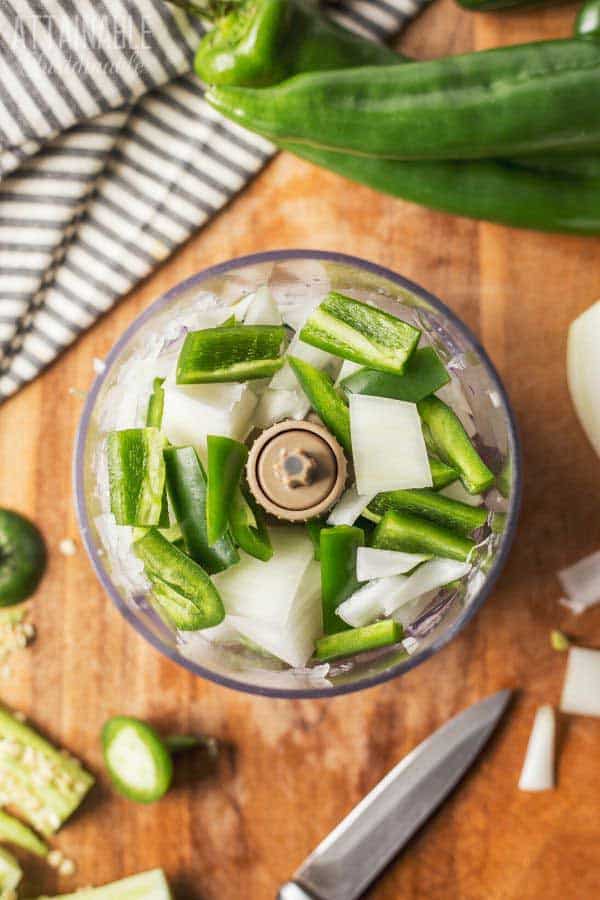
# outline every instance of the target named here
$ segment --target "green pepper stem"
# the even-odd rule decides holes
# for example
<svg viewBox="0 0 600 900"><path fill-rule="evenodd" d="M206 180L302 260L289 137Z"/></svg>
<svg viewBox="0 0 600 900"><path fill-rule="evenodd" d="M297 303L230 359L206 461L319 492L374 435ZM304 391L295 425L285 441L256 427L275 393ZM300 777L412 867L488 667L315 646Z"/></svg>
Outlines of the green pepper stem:
<svg viewBox="0 0 600 900"><path fill-rule="evenodd" d="M227 15L244 5L244 0L167 0L170 4L181 8L190 14L198 16L213 23Z"/></svg>
<svg viewBox="0 0 600 900"><path fill-rule="evenodd" d="M198 737L191 735L172 735L163 739L163 742L169 751L174 754L201 747L206 747L211 754L215 746L215 742L213 738L202 737Z"/></svg>

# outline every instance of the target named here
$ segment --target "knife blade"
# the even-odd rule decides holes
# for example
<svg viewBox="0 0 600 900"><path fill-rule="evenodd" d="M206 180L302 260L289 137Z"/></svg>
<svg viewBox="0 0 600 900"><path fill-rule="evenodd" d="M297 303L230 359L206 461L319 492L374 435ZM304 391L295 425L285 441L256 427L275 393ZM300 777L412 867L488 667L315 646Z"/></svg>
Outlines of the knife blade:
<svg viewBox="0 0 600 900"><path fill-rule="evenodd" d="M320 844L298 869L292 880L280 889L277 900L356 900L449 794L473 763L496 727L509 702L512 691L502 690L475 704L455 716L419 745L398 763Z"/></svg>

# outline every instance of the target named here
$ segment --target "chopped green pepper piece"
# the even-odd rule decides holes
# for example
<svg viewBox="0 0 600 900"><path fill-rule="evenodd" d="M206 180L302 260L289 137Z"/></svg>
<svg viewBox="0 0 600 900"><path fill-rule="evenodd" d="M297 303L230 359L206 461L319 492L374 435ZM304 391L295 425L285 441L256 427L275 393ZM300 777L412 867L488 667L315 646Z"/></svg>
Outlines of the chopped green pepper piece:
<svg viewBox="0 0 600 900"><path fill-rule="evenodd" d="M342 357L380 371L403 375L407 364L419 341L421 332L398 318L377 308L331 291L325 299L310 315L300 333L301 340Z"/></svg>
<svg viewBox="0 0 600 900"><path fill-rule="evenodd" d="M111 779L118 792L129 799L142 803L151 803L161 798L170 787L173 775L173 766L171 754L155 730L145 722L129 716L116 716L107 721L102 730L102 746L105 763Z"/></svg>
<svg viewBox="0 0 600 900"><path fill-rule="evenodd" d="M484 492L492 486L495 480L493 474L483 461L471 442L462 424L452 409L436 397L431 396L421 401L417 406L422 419L440 457L459 471L462 482L469 493L476 494Z"/></svg>
<svg viewBox="0 0 600 900"><path fill-rule="evenodd" d="M239 486L234 494L230 511L229 522L233 536L238 545L249 555L266 562L274 555L263 513L250 496L245 495Z"/></svg>
<svg viewBox="0 0 600 900"><path fill-rule="evenodd" d="M207 530L208 540L211 545L221 539L226 532L234 496L239 486L243 469L248 457L248 449L244 444L226 436L208 435L207 441L208 464L207 519Z"/></svg>
<svg viewBox="0 0 600 900"><path fill-rule="evenodd" d="M555 629L550 632L550 642L552 649L558 652L564 652L568 651L571 645L571 641L562 631Z"/></svg>
<svg viewBox="0 0 600 900"><path fill-rule="evenodd" d="M79 806L94 782L93 778L77 760L60 752L28 725L18 720L5 709L0 708L0 740L6 751L0 755L0 779L5 804L11 806L36 829L45 836L55 833L63 823Z"/></svg>
<svg viewBox="0 0 600 900"><path fill-rule="evenodd" d="M343 525L321 529L320 535L321 591L324 634L332 634L350 627L335 614L338 606L358 588L359 583L356 577L356 553L359 546L364 546L364 533L362 529L352 526Z"/></svg>
<svg viewBox="0 0 600 900"><path fill-rule="evenodd" d="M17 846L42 858L47 856L49 849L47 845L27 826L16 818L0 809L0 840Z"/></svg>
<svg viewBox="0 0 600 900"><path fill-rule="evenodd" d="M37 526L26 518L12 510L0 509L0 608L13 606L24 601L35 592L45 571L47 556L44 540Z"/></svg>
<svg viewBox="0 0 600 900"><path fill-rule="evenodd" d="M223 328L229 328L235 326L237 322L234 312L218 327Z"/></svg>
<svg viewBox="0 0 600 900"><path fill-rule="evenodd" d="M429 455L429 462L432 478L434 490L439 490L458 480L459 474L457 470L444 463L436 457Z"/></svg>
<svg viewBox="0 0 600 900"><path fill-rule="evenodd" d="M450 377L434 348L426 347L415 351L408 361L403 375L398 375L367 368L360 369L341 381L342 388L348 392L401 400L415 403L434 393L450 381Z"/></svg>
<svg viewBox="0 0 600 900"><path fill-rule="evenodd" d="M392 619L388 619L366 626L326 636L316 641L315 657L320 661L329 661L363 652L398 643L402 638L404 633L401 625Z"/></svg>
<svg viewBox="0 0 600 900"><path fill-rule="evenodd" d="M243 381L272 376L285 362L281 352L286 332L283 326L259 325L236 325L226 328L218 327L188 333L186 337L178 359L176 379L178 384Z"/></svg>
<svg viewBox="0 0 600 900"><path fill-rule="evenodd" d="M165 468L163 456L165 440L156 427L128 429L109 433L107 448L111 506L117 525L129 525L139 527L150 527L164 522L164 500Z"/></svg>
<svg viewBox="0 0 600 900"><path fill-rule="evenodd" d="M385 492L378 494L369 505L370 511L382 516L390 509L410 513L430 520L465 535L469 535L476 529L485 525L488 517L488 511L483 507L473 507L459 501L454 500L428 489L410 489Z"/></svg>
<svg viewBox="0 0 600 900"><path fill-rule="evenodd" d="M314 549L314 559L319 562L320 559L320 534L322 529L326 527L325 519L317 519L306 522L306 528Z"/></svg>
<svg viewBox="0 0 600 900"><path fill-rule="evenodd" d="M327 373L319 370L310 364L296 357L289 356L288 361L300 383L302 389L310 401L315 411L347 452L351 452L350 418L348 407L334 385L333 381Z"/></svg>
<svg viewBox="0 0 600 900"><path fill-rule="evenodd" d="M164 538L157 529L151 528L134 545L135 552L144 564L146 572L153 585L155 599L158 607L157 611L165 617L170 624L179 629L193 631L218 625L224 618L225 613L221 599L211 579L202 567Z"/></svg>
<svg viewBox="0 0 600 900"><path fill-rule="evenodd" d="M210 574L222 571L240 560L232 540L230 534L226 533L220 540L210 546L207 533L207 482L205 472L194 448L190 447L166 448L164 453L167 487L172 506L183 536L187 553Z"/></svg>
<svg viewBox="0 0 600 900"><path fill-rule="evenodd" d="M466 561L475 546L475 542L428 520L406 513L388 510L375 530L372 544L376 548L396 550L412 553L429 553L435 556Z"/></svg>
<svg viewBox="0 0 600 900"><path fill-rule="evenodd" d="M162 424L163 411L164 407L164 391L163 386L165 378L155 378L153 382L153 390L149 400L146 421L146 426L160 429Z"/></svg>

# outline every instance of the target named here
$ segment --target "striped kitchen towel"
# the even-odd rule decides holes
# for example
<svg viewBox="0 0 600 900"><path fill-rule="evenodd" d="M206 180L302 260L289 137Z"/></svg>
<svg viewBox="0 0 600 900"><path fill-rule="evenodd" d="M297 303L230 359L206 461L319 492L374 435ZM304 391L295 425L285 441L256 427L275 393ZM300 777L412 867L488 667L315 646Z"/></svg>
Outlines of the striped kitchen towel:
<svg viewBox="0 0 600 900"><path fill-rule="evenodd" d="M204 29L200 22L162 0L0 0L0 403L51 363L72 341L243 188L275 151L271 144L222 118L204 102L202 85L190 71L194 50ZM330 7L337 21L377 41L389 38L420 10L428 0L346 0Z"/></svg>

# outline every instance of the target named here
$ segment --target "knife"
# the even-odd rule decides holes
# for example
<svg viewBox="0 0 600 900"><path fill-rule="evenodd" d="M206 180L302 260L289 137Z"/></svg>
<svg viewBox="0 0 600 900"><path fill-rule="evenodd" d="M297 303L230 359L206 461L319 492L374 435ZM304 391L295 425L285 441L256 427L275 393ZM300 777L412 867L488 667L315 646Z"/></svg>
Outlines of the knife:
<svg viewBox="0 0 600 900"><path fill-rule="evenodd" d="M322 842L300 867L291 880L280 889L277 900L356 900L431 815L457 784L475 760L500 720L510 700L512 691L502 690L473 705L454 717L419 745L395 766Z"/></svg>

